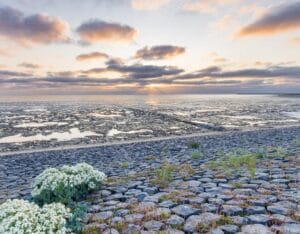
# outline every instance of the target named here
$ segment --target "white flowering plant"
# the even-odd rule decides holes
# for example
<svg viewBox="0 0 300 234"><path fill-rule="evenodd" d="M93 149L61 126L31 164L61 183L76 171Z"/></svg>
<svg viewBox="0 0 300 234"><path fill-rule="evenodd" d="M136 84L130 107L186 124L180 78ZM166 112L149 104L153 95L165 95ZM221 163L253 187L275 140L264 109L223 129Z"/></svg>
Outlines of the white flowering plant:
<svg viewBox="0 0 300 234"><path fill-rule="evenodd" d="M52 233L61 234L72 233L72 231L67 228L67 224L68 220L71 216L70 210L63 205L59 203L54 203L45 205L41 208L37 205L28 201L15 199L13 200L8 200L4 203L0 205L0 234L29 234L36 233L34 234Z"/></svg>
<svg viewBox="0 0 300 234"><path fill-rule="evenodd" d="M38 204L42 204L54 202L59 202L68 205L73 201L75 201L85 196L89 193L98 189L106 178L106 176L104 173L94 169L93 167L85 163L81 163L74 166L64 166L60 168L51 168L47 169L35 178L33 185L33 189L31 193L32 197Z"/></svg>

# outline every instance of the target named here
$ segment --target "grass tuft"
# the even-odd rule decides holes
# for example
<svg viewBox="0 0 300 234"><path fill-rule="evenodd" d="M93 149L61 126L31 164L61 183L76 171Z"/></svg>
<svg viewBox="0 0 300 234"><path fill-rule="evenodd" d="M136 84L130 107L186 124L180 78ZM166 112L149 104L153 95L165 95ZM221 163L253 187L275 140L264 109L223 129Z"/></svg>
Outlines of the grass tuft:
<svg viewBox="0 0 300 234"><path fill-rule="evenodd" d="M155 175L153 180L152 182L160 187L164 188L168 186L168 185L173 179L173 174L172 176L173 171L173 167L171 164L167 163L165 163L159 168L155 171Z"/></svg>

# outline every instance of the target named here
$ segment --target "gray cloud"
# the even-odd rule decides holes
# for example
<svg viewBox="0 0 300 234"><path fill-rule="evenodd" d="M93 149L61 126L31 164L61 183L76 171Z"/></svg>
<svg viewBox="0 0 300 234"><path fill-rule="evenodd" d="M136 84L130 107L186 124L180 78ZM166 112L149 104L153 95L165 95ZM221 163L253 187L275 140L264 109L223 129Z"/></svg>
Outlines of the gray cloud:
<svg viewBox="0 0 300 234"><path fill-rule="evenodd" d="M14 84L21 87L33 87L56 88L78 86L85 86L89 87L98 86L102 87L120 85L134 85L137 87L143 87L150 84L161 84L174 85L180 92L185 88L186 92L200 90L202 86L220 89L224 86L224 90L234 90L236 87L240 90L246 90L248 87L248 91L260 89L270 91L272 87L285 87L291 90L295 90L295 86L299 88L295 79L300 79L300 66L275 66L259 69L254 68L234 70L224 70L220 67L215 66L206 68L194 72L182 74L184 70L174 67L142 65L143 64L126 65L118 60L112 60L107 62L107 67L101 68L97 68L86 71L66 71L54 73L49 73L44 77L36 77L32 74L24 73L20 73L3 70L0 71L0 84ZM92 77L88 76L91 72L95 75L100 74L109 70L117 71L121 74L118 78ZM275 78L284 78L286 82L279 85L274 85ZM247 78L245 79L237 79L239 78Z"/></svg>
<svg viewBox="0 0 300 234"><path fill-rule="evenodd" d="M68 24L64 21L58 18L52 17L46 15L38 14L26 16L21 12L15 9L8 7L2 7L0 10L0 36L4 37L22 44L28 45L36 43L39 44L44 44L61 42L65 42L69 40L66 34L68 28Z"/></svg>
<svg viewBox="0 0 300 234"><path fill-rule="evenodd" d="M22 67L32 69L36 69L40 68L40 65L36 64L23 62L23 63L18 64L19 67Z"/></svg>
<svg viewBox="0 0 300 234"><path fill-rule="evenodd" d="M32 74L21 72L17 72L5 70L0 70L0 77L5 77L3 78L10 77L27 77L31 75Z"/></svg>
<svg viewBox="0 0 300 234"><path fill-rule="evenodd" d="M95 60L96 59L106 59L110 57L107 54L99 52L90 52L92 53L82 54L79 55L75 58L79 61Z"/></svg>
<svg viewBox="0 0 300 234"><path fill-rule="evenodd" d="M185 48L183 47L168 45L158 45L160 46L155 46L148 48L149 47L145 47L137 51L134 57L137 58L148 60L153 60L166 59L178 56L184 53L185 53Z"/></svg>
<svg viewBox="0 0 300 234"><path fill-rule="evenodd" d="M291 4L282 6L279 8L272 10L264 16L251 24L244 27L240 29L237 33L237 37L242 37L252 35L268 35L282 32L287 31L294 30L300 27L300 2L296 2Z"/></svg>
<svg viewBox="0 0 300 234"><path fill-rule="evenodd" d="M272 66L265 68L260 69L256 68L244 69L229 71L223 71L221 67L213 66L215 67L209 67L198 71L193 73L187 74L180 76L181 80L183 78L189 79L190 78L202 78L206 77L219 78L265 78L284 77L295 78L300 78L300 67L298 66Z"/></svg>
<svg viewBox="0 0 300 234"><path fill-rule="evenodd" d="M136 37L137 33L137 31L133 28L127 25L123 25L118 23L104 22L106 21L96 20L91 20L89 21L84 23L77 28L77 32L84 43L110 42L131 42Z"/></svg>
<svg viewBox="0 0 300 234"><path fill-rule="evenodd" d="M85 71L84 72L85 74L98 73L102 73L108 71L112 71L117 72L122 74L127 78L138 79L142 79L155 78L164 76L177 75L183 72L184 70L176 67L168 66L164 66L144 65L140 64L126 65L121 62L121 61L114 59L107 61L107 67L103 68L96 68Z"/></svg>

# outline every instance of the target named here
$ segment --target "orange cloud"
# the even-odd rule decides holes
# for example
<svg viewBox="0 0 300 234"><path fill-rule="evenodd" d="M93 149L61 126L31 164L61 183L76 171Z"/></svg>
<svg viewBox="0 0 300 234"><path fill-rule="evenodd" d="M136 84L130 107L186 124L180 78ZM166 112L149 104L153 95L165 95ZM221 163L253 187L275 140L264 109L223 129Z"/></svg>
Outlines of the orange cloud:
<svg viewBox="0 0 300 234"><path fill-rule="evenodd" d="M149 47L145 47L137 51L135 55L135 58L139 58L147 60L155 60L172 58L180 55L186 52L184 47L173 46L171 45L161 45L159 46L155 46L148 48Z"/></svg>
<svg viewBox="0 0 300 234"><path fill-rule="evenodd" d="M67 42L69 39L66 34L69 27L67 22L61 19L42 14L38 14L26 16L21 12L15 9L9 7L0 8L0 36L17 42L24 45L39 44L45 44L61 42Z"/></svg>
<svg viewBox="0 0 300 234"><path fill-rule="evenodd" d="M136 9L137 10L156 10L169 3L172 0L132 0L131 3L132 8Z"/></svg>
<svg viewBox="0 0 300 234"><path fill-rule="evenodd" d="M289 42L293 44L300 44L300 37L292 37L294 38L290 38Z"/></svg>
<svg viewBox="0 0 300 234"><path fill-rule="evenodd" d="M236 2L240 1L238 0L192 0L183 5L183 11L190 12L191 12L212 13L216 11L218 7L222 6Z"/></svg>
<svg viewBox="0 0 300 234"><path fill-rule="evenodd" d="M137 35L137 31L133 28L127 25L124 25L116 23L111 23L99 20L93 20L88 22L84 23L77 28L77 32L79 35L82 41L86 43L109 42L130 42L134 40L134 39Z"/></svg>
<svg viewBox="0 0 300 234"><path fill-rule="evenodd" d="M106 59L110 57L107 54L98 52L90 52L92 53L85 54L81 54L76 57L77 60L80 61L92 60L99 59Z"/></svg>
<svg viewBox="0 0 300 234"><path fill-rule="evenodd" d="M282 6L278 8L271 10L261 18L251 24L246 26L242 28L236 33L236 37L255 36L259 36L270 35L283 32L290 31L300 28L300 2L299 2L288 5Z"/></svg>

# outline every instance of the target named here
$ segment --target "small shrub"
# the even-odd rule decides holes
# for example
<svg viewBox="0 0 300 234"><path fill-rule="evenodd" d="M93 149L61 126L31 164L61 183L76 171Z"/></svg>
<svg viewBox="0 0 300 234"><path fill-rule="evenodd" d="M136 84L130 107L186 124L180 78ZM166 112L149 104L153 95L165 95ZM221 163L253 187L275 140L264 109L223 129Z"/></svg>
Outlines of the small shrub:
<svg viewBox="0 0 300 234"><path fill-rule="evenodd" d="M63 205L58 203L54 203L47 205L45 205L41 208L37 205L24 200L14 199L16 200L9 200L4 203L0 205L0 233L39 233L59 233L63 234L72 232L66 227L70 214L69 209Z"/></svg>
<svg viewBox="0 0 300 234"><path fill-rule="evenodd" d="M300 138L296 139L293 141L293 143L294 145L299 146L300 146Z"/></svg>
<svg viewBox="0 0 300 234"><path fill-rule="evenodd" d="M73 231L74 231L77 233L81 232L83 227L83 226L81 222L85 215L87 210L86 206L81 204L76 204L75 206L71 208L71 214L67 224L67 227Z"/></svg>
<svg viewBox="0 0 300 234"><path fill-rule="evenodd" d="M173 178L172 174L173 172L173 168L170 164L166 163L163 165L155 171L155 176L153 182L155 184L156 184L161 187L167 187L170 182L171 182Z"/></svg>
<svg viewBox="0 0 300 234"><path fill-rule="evenodd" d="M96 225L94 226L89 226L84 228L82 232L82 234L97 234L101 233L100 230L99 231Z"/></svg>
<svg viewBox="0 0 300 234"><path fill-rule="evenodd" d="M256 161L256 154L251 153L242 149L238 149L214 161L211 161L206 164L210 170L217 170L225 172L227 174L231 174L238 169L243 168L243 167L247 169L251 176L254 177L255 173Z"/></svg>
<svg viewBox="0 0 300 234"><path fill-rule="evenodd" d="M129 167L129 163L127 162L122 162L120 166L122 166L120 167L125 169Z"/></svg>
<svg viewBox="0 0 300 234"><path fill-rule="evenodd" d="M196 231L199 233L208 233L210 231L211 227L210 225L202 224L204 223L199 223L196 227Z"/></svg>
<svg viewBox="0 0 300 234"><path fill-rule="evenodd" d="M236 188L241 188L242 186L243 185L239 182L236 182L232 185Z"/></svg>
<svg viewBox="0 0 300 234"><path fill-rule="evenodd" d="M105 174L96 170L91 166L87 164L83 163L75 166L64 166L58 169L52 168L47 169L34 179L32 194L33 199L39 204L43 205L42 204L54 202L59 202L63 204L68 204L81 198L86 196L88 193L98 189L106 178Z"/></svg>
<svg viewBox="0 0 300 234"><path fill-rule="evenodd" d="M195 160L200 159L202 156L201 152L197 151L193 151L191 154L191 158Z"/></svg>
<svg viewBox="0 0 300 234"><path fill-rule="evenodd" d="M285 149L282 147L270 147L269 149L270 153L269 154L269 158L284 158L286 155L287 154L286 149Z"/></svg>
<svg viewBox="0 0 300 234"><path fill-rule="evenodd" d="M196 142L191 142L188 144L188 148L193 149L199 149L200 145L200 143Z"/></svg>
<svg viewBox="0 0 300 234"><path fill-rule="evenodd" d="M181 176L185 178L191 176L195 173L195 171L192 166L191 164L186 163L178 167L179 173Z"/></svg>
<svg viewBox="0 0 300 234"><path fill-rule="evenodd" d="M229 225L234 224L234 222L232 218L231 217L222 215L218 221L217 222L217 226L224 225Z"/></svg>

